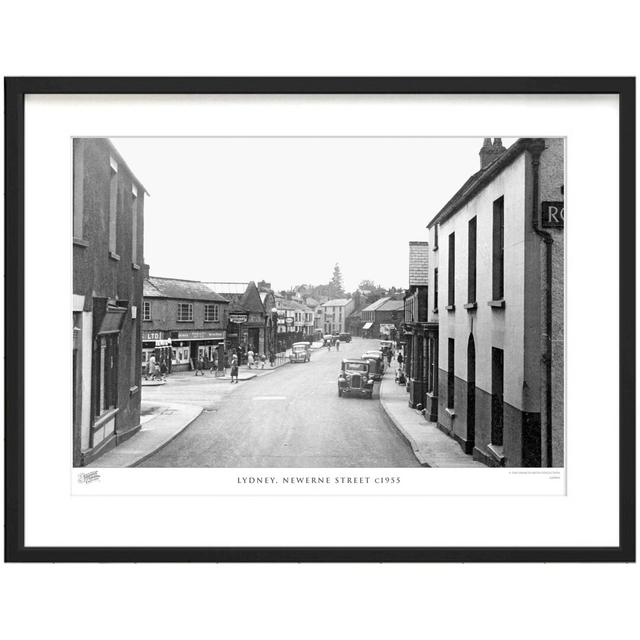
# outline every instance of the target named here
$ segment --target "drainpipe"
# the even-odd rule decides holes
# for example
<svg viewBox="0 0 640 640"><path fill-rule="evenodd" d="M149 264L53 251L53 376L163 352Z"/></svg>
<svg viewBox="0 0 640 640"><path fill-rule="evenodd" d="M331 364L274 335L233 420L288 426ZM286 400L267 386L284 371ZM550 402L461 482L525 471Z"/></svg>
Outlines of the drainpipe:
<svg viewBox="0 0 640 640"><path fill-rule="evenodd" d="M546 448L547 466L552 468L552 392L551 388L552 368L551 354L552 350L552 250L553 239L550 233L539 228L538 223L539 193L539 173L540 157L545 148L544 140L535 140L529 148L532 158L533 181L532 190L532 224L534 232L542 239L545 245L546 270L545 279L545 347L543 358L546 370L545 399L546 431Z"/></svg>

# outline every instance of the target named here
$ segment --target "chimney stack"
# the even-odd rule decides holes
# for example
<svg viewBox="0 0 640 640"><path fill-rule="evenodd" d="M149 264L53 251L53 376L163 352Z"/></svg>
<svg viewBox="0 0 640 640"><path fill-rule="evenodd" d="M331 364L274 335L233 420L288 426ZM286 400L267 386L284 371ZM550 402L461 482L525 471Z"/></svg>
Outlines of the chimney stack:
<svg viewBox="0 0 640 640"><path fill-rule="evenodd" d="M493 145L490 138L484 138L484 141L479 153L480 157L480 168L483 169L485 168L506 151L506 149L502 144L501 138L494 138Z"/></svg>

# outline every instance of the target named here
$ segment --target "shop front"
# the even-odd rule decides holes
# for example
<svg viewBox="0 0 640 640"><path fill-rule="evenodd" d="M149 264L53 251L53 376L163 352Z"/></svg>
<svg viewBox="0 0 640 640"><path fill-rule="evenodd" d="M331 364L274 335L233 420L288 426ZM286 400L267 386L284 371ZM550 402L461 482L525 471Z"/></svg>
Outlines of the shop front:
<svg viewBox="0 0 640 640"><path fill-rule="evenodd" d="M172 369L172 342L167 331L152 330L150 331L142 331L142 374L146 376L149 358L154 355L157 363L159 364L163 361L166 363L169 374Z"/></svg>
<svg viewBox="0 0 640 640"><path fill-rule="evenodd" d="M226 334L224 330L215 331L197 330L187 330L183 331L174 331L170 333L171 357L171 363L174 371L178 371L193 370L199 358L202 357L209 361L213 360L217 352L218 354L221 346L224 350Z"/></svg>
<svg viewBox="0 0 640 640"><path fill-rule="evenodd" d="M265 353L266 346L265 337L265 330L266 322L265 315L260 313L232 312L229 316L229 322L227 331L228 347L229 351L236 351L240 354L241 362L245 362L247 352L251 350L256 354L261 354Z"/></svg>

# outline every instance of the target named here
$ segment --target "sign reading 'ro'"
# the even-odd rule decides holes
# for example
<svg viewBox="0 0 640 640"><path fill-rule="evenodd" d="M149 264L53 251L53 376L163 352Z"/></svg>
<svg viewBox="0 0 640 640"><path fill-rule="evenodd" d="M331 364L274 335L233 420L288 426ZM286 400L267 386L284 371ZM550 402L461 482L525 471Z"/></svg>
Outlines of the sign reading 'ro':
<svg viewBox="0 0 640 640"><path fill-rule="evenodd" d="M564 202L546 201L541 203L541 222L543 228L563 228L565 215L564 212Z"/></svg>

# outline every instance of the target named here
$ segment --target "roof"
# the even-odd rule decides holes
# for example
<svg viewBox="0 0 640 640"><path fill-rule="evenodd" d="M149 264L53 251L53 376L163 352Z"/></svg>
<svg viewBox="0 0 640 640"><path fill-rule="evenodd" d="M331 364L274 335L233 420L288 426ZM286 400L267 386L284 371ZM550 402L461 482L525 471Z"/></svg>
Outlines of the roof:
<svg viewBox="0 0 640 640"><path fill-rule="evenodd" d="M157 297L177 299L214 301L226 303L228 301L203 282L161 277L150 277L145 282L143 289L143 295L150 297Z"/></svg>
<svg viewBox="0 0 640 640"><path fill-rule="evenodd" d="M363 312L368 311L374 311L384 304L387 301L391 299L389 296L385 296L374 302L369 305L363 309L362 310Z"/></svg>
<svg viewBox="0 0 640 640"><path fill-rule="evenodd" d="M278 296L276 299L276 307L282 309L286 309L304 311L310 311L309 307L297 301Z"/></svg>
<svg viewBox="0 0 640 640"><path fill-rule="evenodd" d="M520 138L503 153L487 166L471 176L428 224L427 228L431 228L434 224L442 223L457 212L500 173L520 156L524 152L545 143L543 138Z"/></svg>
<svg viewBox="0 0 640 640"><path fill-rule="evenodd" d="M333 299L328 301L322 304L324 305L321 306L345 306L352 300L350 299L344 298L341 298L337 299Z"/></svg>
<svg viewBox="0 0 640 640"><path fill-rule="evenodd" d="M387 311L404 310L404 300L399 300L390 299L376 309L378 311Z"/></svg>
<svg viewBox="0 0 640 640"><path fill-rule="evenodd" d="M244 294L250 282L207 282L206 284L216 292L224 296L225 294L241 296Z"/></svg>
<svg viewBox="0 0 640 640"><path fill-rule="evenodd" d="M428 284L429 254L429 242L411 241L409 244L409 286L424 286Z"/></svg>

